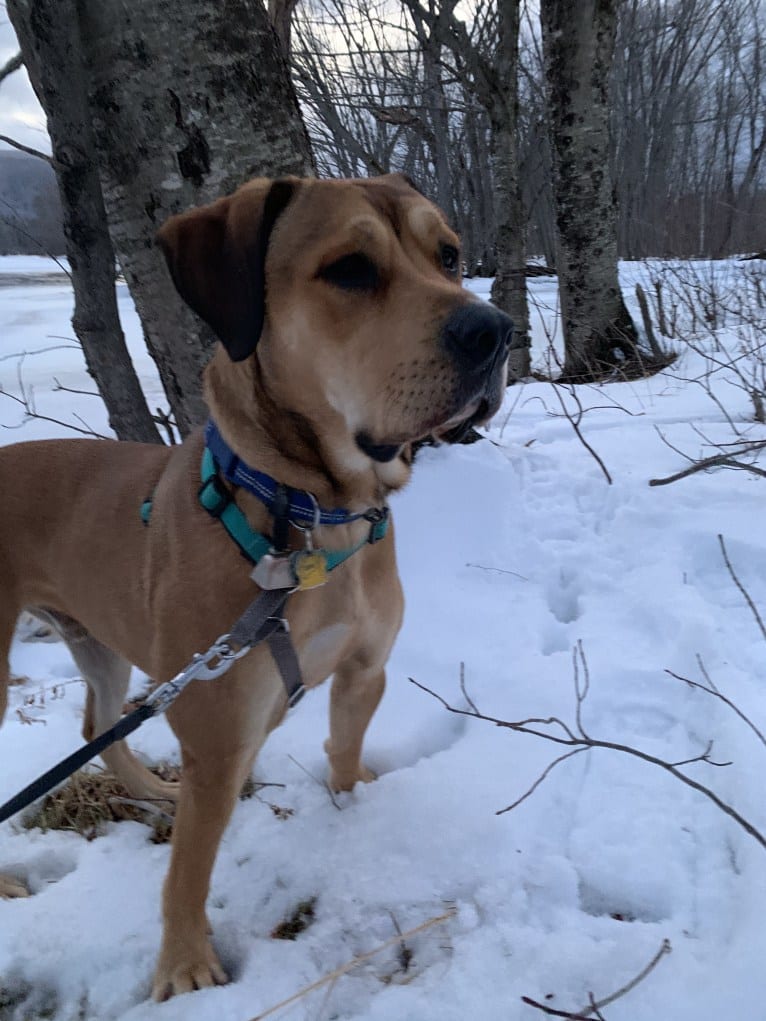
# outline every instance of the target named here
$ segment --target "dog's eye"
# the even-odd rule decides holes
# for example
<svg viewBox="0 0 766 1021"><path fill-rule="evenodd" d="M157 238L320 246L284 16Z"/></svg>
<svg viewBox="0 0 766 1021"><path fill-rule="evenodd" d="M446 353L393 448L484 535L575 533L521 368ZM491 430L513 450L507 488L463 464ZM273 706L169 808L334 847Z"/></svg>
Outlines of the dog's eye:
<svg viewBox="0 0 766 1021"><path fill-rule="evenodd" d="M371 259L361 253L353 253L344 256L324 267L319 272L319 277L331 285L343 290L354 291L375 291L380 283L380 277L378 269Z"/></svg>
<svg viewBox="0 0 766 1021"><path fill-rule="evenodd" d="M443 268L450 274L457 274L459 267L459 252L457 248L452 245L446 244L442 244L440 251L440 257Z"/></svg>

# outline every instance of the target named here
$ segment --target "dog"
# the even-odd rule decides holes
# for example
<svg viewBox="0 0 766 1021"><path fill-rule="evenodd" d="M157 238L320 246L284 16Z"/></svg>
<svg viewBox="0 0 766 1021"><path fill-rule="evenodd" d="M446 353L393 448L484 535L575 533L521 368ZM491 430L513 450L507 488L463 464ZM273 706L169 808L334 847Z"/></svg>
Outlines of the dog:
<svg viewBox="0 0 766 1021"><path fill-rule="evenodd" d="M512 332L511 319L462 288L460 244L439 210L402 175L386 175L372 180L256 179L210 205L173 216L159 231L158 240L177 290L220 340L204 375L204 394L220 440L241 463L277 482L280 493L303 493L317 509L314 530L281 517L282 548L353 552L320 586L294 592L286 612L304 683L309 689L332 675L328 753L330 785L339 792L374 778L360 760L364 733L384 691L386 662L403 618L392 528L369 542L371 508L384 517L389 494L402 488L410 477L413 445L425 439L452 441L469 426L487 421L501 404ZM252 565L217 516L200 503L200 465L207 440L200 429L175 447L106 440L73 439L22 443L0 449L0 574L0 640L4 663L19 613L27 609L61 634L88 685L83 735L88 740L114 724L121 712L132 663L160 683L172 677L227 630L257 595ZM158 780L120 741L102 756L135 796L177 800L170 866L163 892L163 938L152 991L157 999L228 981L209 939L205 905L218 844L260 747L287 710L285 687L268 646L260 644L214 682L193 681L167 713L183 755L180 787ZM251 530L268 537L276 530L276 512L263 497L216 475L216 485ZM0 877L0 893L15 897L25 892L18 880ZM7 666L0 681L0 720L6 705ZM142 518L139 505L150 496L151 514ZM323 524L325 510L339 521Z"/></svg>

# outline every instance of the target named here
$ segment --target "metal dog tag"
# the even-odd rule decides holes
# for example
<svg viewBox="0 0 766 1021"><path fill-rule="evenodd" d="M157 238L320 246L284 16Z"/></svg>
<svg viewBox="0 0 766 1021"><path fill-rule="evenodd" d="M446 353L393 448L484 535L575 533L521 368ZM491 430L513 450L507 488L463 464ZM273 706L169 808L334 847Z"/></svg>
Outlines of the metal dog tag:
<svg viewBox="0 0 766 1021"><path fill-rule="evenodd" d="M325 584L328 579L327 562L322 552L306 550L293 555L293 569L298 582L298 589L303 590L318 587Z"/></svg>
<svg viewBox="0 0 766 1021"><path fill-rule="evenodd" d="M250 575L251 579L262 589L271 590L295 588L298 580L292 565L290 554L276 554L266 553L256 564Z"/></svg>

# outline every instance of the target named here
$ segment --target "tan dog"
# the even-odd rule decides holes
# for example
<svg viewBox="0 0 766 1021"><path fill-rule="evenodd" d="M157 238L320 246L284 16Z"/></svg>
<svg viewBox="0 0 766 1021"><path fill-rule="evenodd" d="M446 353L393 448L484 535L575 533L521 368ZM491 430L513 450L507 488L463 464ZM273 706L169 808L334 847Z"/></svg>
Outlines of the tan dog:
<svg viewBox="0 0 766 1021"><path fill-rule="evenodd" d="M410 477L411 442L432 435L449 439L456 426L488 419L502 400L511 320L461 289L459 243L437 209L397 174L370 181L256 180L210 206L173 217L158 235L179 292L222 340L205 374L206 400L223 437L242 460L284 484L314 494L321 508L377 508ZM4 662L19 612L27 607L55 623L89 684L84 733L89 738L113 724L121 712L131 663L163 682L228 629L258 593L247 562L222 525L198 503L203 436L199 430L177 448L82 439L26 443L0 449L1 649ZM285 714L286 692L269 650L262 644L215 682L193 681L168 714L181 745L183 766L170 867L164 890L164 935L153 991L158 999L227 980L207 935L205 907L213 861L236 798L263 741ZM363 736L384 689L384 667L402 619L402 599L390 529L383 541L363 547L332 573L326 586L293 594L287 606L291 632L308 688L333 675L328 750L331 786L342 791L372 777L360 761ZM136 796L176 796L173 786L159 782L121 743L103 756ZM363 521L317 528L312 541L327 550L347 549L365 537L370 525ZM252 527L269 536L273 522L261 500L238 489L233 496ZM141 521L139 505L151 493L154 503L148 528ZM17 881L0 878L0 894L23 894ZM290 544L302 549L306 538L293 527ZM7 671L3 666L0 719L5 708Z"/></svg>

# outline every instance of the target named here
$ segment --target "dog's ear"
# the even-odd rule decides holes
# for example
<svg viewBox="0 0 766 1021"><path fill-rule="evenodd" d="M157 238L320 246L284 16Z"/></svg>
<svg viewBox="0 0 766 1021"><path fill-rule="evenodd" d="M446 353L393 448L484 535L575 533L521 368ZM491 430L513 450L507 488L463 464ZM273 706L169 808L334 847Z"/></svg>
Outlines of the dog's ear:
<svg viewBox="0 0 766 1021"><path fill-rule="evenodd" d="M160 228L156 239L163 252L176 289L191 309L212 327L233 361L243 360L253 353L261 334L265 316L265 264L270 235L275 223L290 202L298 185L298 179L285 178L269 182L256 182L230 197L221 199L210 205L173 216Z"/></svg>

